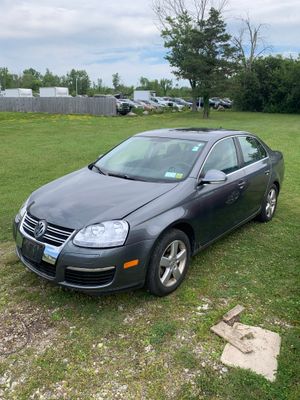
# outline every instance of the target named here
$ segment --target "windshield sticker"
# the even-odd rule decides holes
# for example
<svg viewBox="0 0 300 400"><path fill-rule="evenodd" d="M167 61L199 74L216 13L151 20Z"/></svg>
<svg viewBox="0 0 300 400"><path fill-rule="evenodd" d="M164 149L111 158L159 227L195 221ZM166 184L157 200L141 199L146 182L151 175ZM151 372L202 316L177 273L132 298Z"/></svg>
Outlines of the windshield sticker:
<svg viewBox="0 0 300 400"><path fill-rule="evenodd" d="M165 175L165 177L170 178L176 178L176 172L166 172Z"/></svg>
<svg viewBox="0 0 300 400"><path fill-rule="evenodd" d="M200 146L198 145L199 146L194 146L192 149L193 152L197 152L198 151Z"/></svg>
<svg viewBox="0 0 300 400"><path fill-rule="evenodd" d="M165 177L170 178L178 179L182 179L183 175L183 173L180 173L172 172L169 171L165 173Z"/></svg>

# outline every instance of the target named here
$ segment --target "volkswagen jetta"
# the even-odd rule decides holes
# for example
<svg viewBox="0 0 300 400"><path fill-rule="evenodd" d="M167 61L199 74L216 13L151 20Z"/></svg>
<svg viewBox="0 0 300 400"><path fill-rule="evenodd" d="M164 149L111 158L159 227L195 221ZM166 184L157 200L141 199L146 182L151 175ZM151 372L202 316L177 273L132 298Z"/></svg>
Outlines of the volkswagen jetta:
<svg viewBox="0 0 300 400"><path fill-rule="evenodd" d="M254 218L267 222L271 220L275 212L284 174L284 164L282 152L272 151L264 142L254 135L246 132L187 128L183 129L166 129L140 133L123 142L87 166L52 182L33 192L16 215L13 228L18 256L24 265L38 275L63 286L96 294L146 286L151 293L161 296L171 293L181 284L187 272L191 256L225 234Z"/></svg>

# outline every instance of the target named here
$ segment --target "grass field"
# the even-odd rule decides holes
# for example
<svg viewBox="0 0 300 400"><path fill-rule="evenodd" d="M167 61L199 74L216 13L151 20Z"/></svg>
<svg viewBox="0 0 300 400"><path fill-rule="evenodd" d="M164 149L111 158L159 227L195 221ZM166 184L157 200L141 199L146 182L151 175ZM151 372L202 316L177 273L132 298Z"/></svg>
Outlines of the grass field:
<svg viewBox="0 0 300 400"><path fill-rule="evenodd" d="M298 400L300 396L300 343L299 338L300 300L299 247L300 187L299 151L300 147L300 116L226 112L220 113L215 112L209 121L203 121L199 115L182 113L130 118L118 118L0 113L0 331L9 324L23 332L16 343L18 351L5 356L0 354L0 399L35 399L150 399L156 400L173 399ZM186 280L176 292L166 298L155 298L142 290L96 298L60 289L42 280L26 270L17 260L11 236L11 222L20 205L34 189L47 182L83 166L123 139L137 132L151 128L193 126L220 127L247 130L260 135L272 148L283 151L286 165L286 175L276 215L270 224L250 223L221 240L195 257ZM247 308L241 322L266 328L279 333L283 339L276 382L272 383L248 371L223 367L219 360L225 343L208 329L229 309L238 303ZM5 347L0 342L0 353Z"/></svg>

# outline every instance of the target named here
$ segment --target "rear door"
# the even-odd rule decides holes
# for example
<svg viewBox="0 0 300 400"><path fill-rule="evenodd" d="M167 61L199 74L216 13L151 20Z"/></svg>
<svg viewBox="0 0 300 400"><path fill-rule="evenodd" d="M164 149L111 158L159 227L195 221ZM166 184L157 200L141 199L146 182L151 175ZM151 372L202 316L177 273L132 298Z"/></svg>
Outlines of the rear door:
<svg viewBox="0 0 300 400"><path fill-rule="evenodd" d="M270 161L267 152L261 143L254 137L244 135L246 136L240 136L236 138L239 147L240 147L245 175L246 186L244 196L244 214L246 218L257 212L260 208L268 186L270 178L271 169Z"/></svg>

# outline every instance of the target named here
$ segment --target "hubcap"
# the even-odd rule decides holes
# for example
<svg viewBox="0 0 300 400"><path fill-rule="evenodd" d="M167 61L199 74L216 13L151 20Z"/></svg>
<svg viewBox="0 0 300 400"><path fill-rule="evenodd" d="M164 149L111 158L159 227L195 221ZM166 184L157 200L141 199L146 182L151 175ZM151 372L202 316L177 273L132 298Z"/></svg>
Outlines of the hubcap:
<svg viewBox="0 0 300 400"><path fill-rule="evenodd" d="M266 214L268 218L271 218L274 213L276 205L276 192L274 188L272 188L269 192L267 196L266 210Z"/></svg>
<svg viewBox="0 0 300 400"><path fill-rule="evenodd" d="M161 282L164 286L168 287L172 286L178 282L184 271L186 265L187 257L187 250L186 246L183 242L179 240L175 240L168 245L164 252L162 257L160 261L159 272L159 277Z"/></svg>

